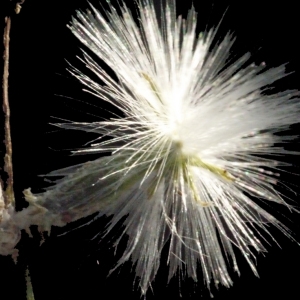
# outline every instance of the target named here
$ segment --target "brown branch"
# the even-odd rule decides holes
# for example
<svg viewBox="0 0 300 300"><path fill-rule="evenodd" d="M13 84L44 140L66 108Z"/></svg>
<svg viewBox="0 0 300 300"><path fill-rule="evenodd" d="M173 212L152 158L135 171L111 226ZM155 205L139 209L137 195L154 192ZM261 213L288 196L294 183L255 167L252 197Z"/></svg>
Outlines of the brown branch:
<svg viewBox="0 0 300 300"><path fill-rule="evenodd" d="M4 50L3 58L4 62L3 81L3 101L4 125L4 142L5 146L4 167L4 171L7 177L6 181L6 185L1 187L4 189L4 200L5 208L11 205L14 205L15 201L13 187L13 176L12 153L12 143L11 139L10 118L10 112L8 87L9 67L9 45L10 39L11 21L11 17L9 14L5 19L5 25L3 38ZM15 3L14 10L16 14L20 14L21 6L25 0L20 0Z"/></svg>
<svg viewBox="0 0 300 300"><path fill-rule="evenodd" d="M3 101L4 123L4 128L5 134L4 140L6 153L4 159L4 171L6 172L7 176L5 191L4 196L5 207L8 207L10 205L14 205L15 199L14 201L13 182L13 178L12 155L12 147L10 125L10 112L8 92L8 87L9 65L9 46L10 38L11 20L11 16L7 16L5 19L5 26L3 38L4 50L3 58L4 60L3 83Z"/></svg>

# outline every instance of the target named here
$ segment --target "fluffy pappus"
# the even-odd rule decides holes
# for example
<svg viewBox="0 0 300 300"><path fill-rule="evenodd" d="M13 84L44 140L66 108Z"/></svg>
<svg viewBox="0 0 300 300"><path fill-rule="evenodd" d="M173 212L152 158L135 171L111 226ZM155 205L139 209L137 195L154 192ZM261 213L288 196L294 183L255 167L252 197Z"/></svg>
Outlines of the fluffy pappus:
<svg viewBox="0 0 300 300"><path fill-rule="evenodd" d="M297 91L290 90L274 93L270 87L286 75L284 66L268 68L264 65L257 66L250 63L250 53L233 60L230 51L234 39L229 33L218 44L213 42L218 31L211 29L200 35L196 35L197 15L195 9L191 8L186 19L176 15L175 0L167 0L166 5L161 7L160 21L152 0L142 0L137 2L139 17L138 23L125 3L119 7L120 14L112 5L104 16L92 6L87 13L78 12L71 24L70 28L77 38L114 71L118 80L114 79L85 52L83 60L88 68L98 77L101 84L74 68L70 70L105 106L105 101L115 106L123 113L123 117L92 123L60 123L60 127L99 133L99 142L78 152L112 153L93 162L56 171L49 175L64 177L44 193L36 195L38 203L58 214L70 214L75 219L99 211L99 215L113 215L106 232L110 231L119 221L124 219L124 232L129 236L126 249L117 266L131 259L135 265L135 271L142 293L146 293L159 268L162 250L167 244L168 252L169 279L179 270L198 282L202 270L204 284L209 288L212 282L228 287L232 285L228 266L240 273L234 249L239 249L256 276L255 253L266 250L262 242L267 236L273 239L269 231L270 223L292 239L287 228L260 205L259 201L280 204L294 210L275 187L280 184L279 172L281 167L289 164L274 158L294 153L280 145L293 142L294 136L278 134L298 122L300 105ZM104 136L111 139L101 141Z"/></svg>

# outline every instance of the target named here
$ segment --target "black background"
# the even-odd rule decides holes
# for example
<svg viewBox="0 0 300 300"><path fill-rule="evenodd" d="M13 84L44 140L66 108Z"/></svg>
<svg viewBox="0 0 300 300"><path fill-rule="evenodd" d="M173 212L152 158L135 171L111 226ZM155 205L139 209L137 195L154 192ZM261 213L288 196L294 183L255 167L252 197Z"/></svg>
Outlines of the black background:
<svg viewBox="0 0 300 300"><path fill-rule="evenodd" d="M10 94L15 186L18 210L27 205L22 198L22 190L29 187L35 192L39 192L49 184L38 176L55 169L90 160L97 156L70 156L70 150L79 148L96 136L62 130L48 123L59 122L59 118L77 121L97 121L107 116L105 111L101 109L102 101L82 92L82 87L66 70L68 61L73 65L84 70L83 66L75 56L80 54L80 44L66 27L77 9L85 10L88 6L86 1L76 0L54 0L50 1L34 0L26 0L20 14L12 19L10 71ZM140 299L140 294L134 285L134 273L129 262L107 278L108 271L112 268L124 245L120 246L116 254L114 252L112 235L99 242L99 238L92 239L105 227L107 219L103 218L88 227L83 227L61 236L65 230L54 228L49 238L39 247L40 238L36 228L31 228L35 238L31 239L24 233L18 247L20 251L19 263L16 267L9 257L0 257L0 299L25 299L25 285L24 278L25 266L29 263L36 300L53 299ZM296 1L207 1L197 0L194 4L199 15L199 30L216 25L224 14L220 29L220 37L230 30L234 32L237 38L234 50L237 55L251 50L257 63L263 61L268 65L275 66L288 62L287 70L296 72L282 81L281 85L288 88L299 88L299 30L300 26L299 15ZM270 253L258 255L257 262L260 279L254 276L244 260L238 255L241 273L240 277L233 274L234 285L230 290L220 286L218 291L212 288L215 299L270 299L275 298L298 299L300 259L300 246L275 231L271 230L282 249L272 243L267 248ZM209 294L202 284L201 273L199 268L199 283L194 283L188 279L184 280L179 288L178 278L173 278L167 285L167 271L162 258L162 266L153 284L153 290L149 289L146 299L188 299L209 298ZM295 238L300 242L299 215L295 213L291 214L283 210L291 220L284 222L295 232ZM178 13L185 15L191 1L178 1ZM294 166L291 171L299 174L297 156L290 159ZM3 0L0 7L2 29L6 8ZM296 185L298 177L290 177ZM99 7L99 1L89 1ZM117 228L114 234L118 236L119 232ZM300 199L295 194L293 200ZM133 1L126 1L131 6ZM77 226L71 225L68 230ZM299 130L298 126L292 130Z"/></svg>

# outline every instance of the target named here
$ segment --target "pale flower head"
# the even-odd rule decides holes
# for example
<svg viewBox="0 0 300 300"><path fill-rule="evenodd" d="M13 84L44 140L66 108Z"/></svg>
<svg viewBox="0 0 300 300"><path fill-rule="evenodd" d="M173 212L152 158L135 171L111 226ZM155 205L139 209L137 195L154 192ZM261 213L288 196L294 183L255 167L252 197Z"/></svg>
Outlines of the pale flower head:
<svg viewBox="0 0 300 300"><path fill-rule="evenodd" d="M186 20L176 16L175 0L167 0L159 23L153 1L143 0L138 2L139 21L135 21L130 11L125 5L120 6L121 15L111 6L105 17L93 7L86 14L78 12L70 27L76 37L110 67L117 77L117 82L88 55L84 52L84 61L87 67L97 75L101 84L73 68L72 72L105 107L105 101L114 105L123 113L123 117L95 123L77 123L57 124L62 127L96 132L100 134L99 143L79 152L112 152L111 156L102 158L81 166L53 172L53 174L66 176L39 198L56 212L84 207L100 207L99 215L113 215L108 231L126 216L124 232L129 236L126 249L118 265L130 259L135 263L136 276L140 278L141 292L146 292L157 272L163 247L167 245L169 253L168 260L170 278L180 269L196 281L202 277L208 289L212 280L228 287L232 284L227 268L231 266L239 273L234 248L239 249L256 275L255 252L266 250L261 242L268 233L268 227L271 223L289 237L287 229L252 198L287 205L275 187L279 179L275 169L284 163L271 158L271 154L287 155L290 151L278 146L280 142L288 142L294 138L275 134L297 121L300 107L295 90L272 94L268 87L285 75L284 67L268 68L251 64L249 54L233 60L230 51L233 41L232 35L228 34L212 49L212 42L217 32L210 30L198 36L196 32L197 15L193 7L189 12ZM110 140L100 141L102 136L111 136Z"/></svg>

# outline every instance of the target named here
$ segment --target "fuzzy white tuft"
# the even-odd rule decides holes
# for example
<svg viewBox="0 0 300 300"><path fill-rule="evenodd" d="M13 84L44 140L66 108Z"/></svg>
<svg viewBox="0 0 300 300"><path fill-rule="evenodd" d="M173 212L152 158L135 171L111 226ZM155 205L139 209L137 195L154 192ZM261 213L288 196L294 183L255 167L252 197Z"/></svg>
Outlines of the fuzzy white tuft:
<svg viewBox="0 0 300 300"><path fill-rule="evenodd" d="M195 34L197 16L193 7L189 12L186 20L176 16L175 0L167 0L159 22L154 5L151 0L141 0L138 4L140 18L138 25L126 5L120 7L121 15L111 6L105 17L94 8L86 14L79 12L72 22L71 29L78 39L90 49L114 71L117 77L117 82L88 55L84 54L85 65L95 73L104 85L98 83L74 68L72 73L86 85L91 93L115 106L123 112L124 117L95 123L81 123L57 124L62 127L96 132L112 139L101 142L81 152L112 152L111 156L102 158L86 164L54 172L65 177L49 190L38 197L48 208L57 212L86 206L95 207L101 203L100 215L113 215L108 232L126 215L124 232L129 236L126 250L118 266L131 258L136 265L135 271L140 280L141 293L146 292L157 272L163 247L168 244L168 261L170 278L179 270L185 270L187 276L198 280L197 265L200 261L204 281L209 289L212 279L216 285L221 284L229 287L232 283L226 266L231 265L239 273L234 248L239 249L256 275L255 252L266 250L261 242L271 223L290 238L287 228L261 207L253 199L282 204L289 207L274 187L279 179L275 169L285 163L272 159L271 155L288 155L289 151L277 145L283 142L291 142L292 136L275 135L298 120L300 106L294 90L272 94L269 86L286 75L283 66L271 69L249 64L249 53L236 60L230 60L230 51L233 41L230 33L211 50L212 42L216 32L212 30L199 36Z"/></svg>

